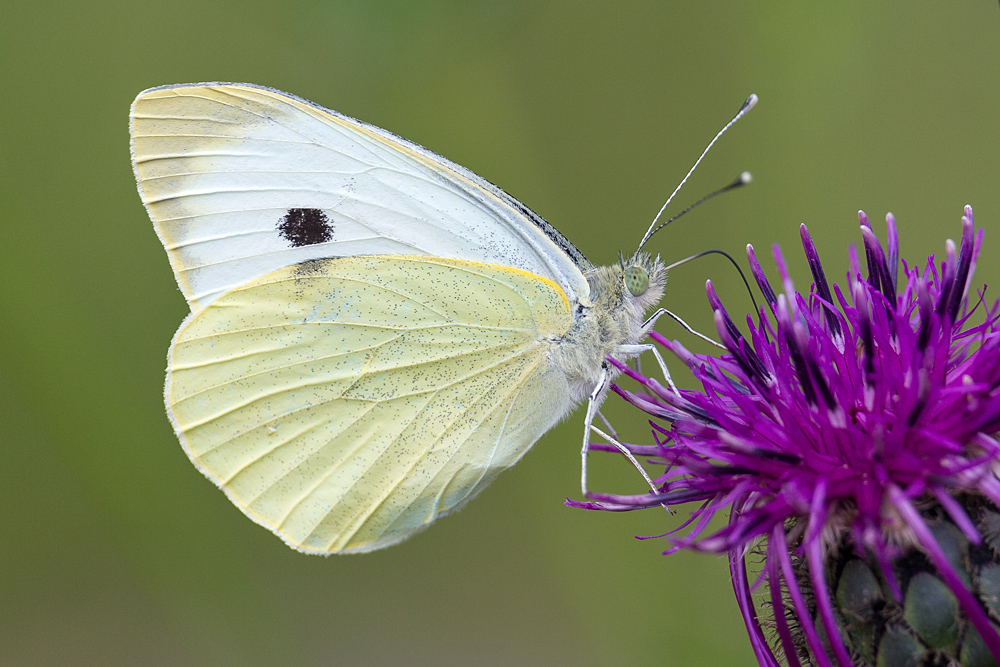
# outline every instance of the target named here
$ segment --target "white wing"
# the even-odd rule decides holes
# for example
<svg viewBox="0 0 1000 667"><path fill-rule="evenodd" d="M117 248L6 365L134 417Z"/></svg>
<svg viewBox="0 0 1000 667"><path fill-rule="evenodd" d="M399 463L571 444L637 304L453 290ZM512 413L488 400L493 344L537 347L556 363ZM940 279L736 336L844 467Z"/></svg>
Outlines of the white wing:
<svg viewBox="0 0 1000 667"><path fill-rule="evenodd" d="M252 85L211 83L161 87L145 91L136 98L131 111L132 158L140 194L169 256L178 283L195 313L234 287L293 263L325 257L379 254L431 255L510 266L549 278L562 288L572 303L590 293L583 273L591 266L584 256L558 231L511 196L466 169L393 134L282 92Z"/></svg>

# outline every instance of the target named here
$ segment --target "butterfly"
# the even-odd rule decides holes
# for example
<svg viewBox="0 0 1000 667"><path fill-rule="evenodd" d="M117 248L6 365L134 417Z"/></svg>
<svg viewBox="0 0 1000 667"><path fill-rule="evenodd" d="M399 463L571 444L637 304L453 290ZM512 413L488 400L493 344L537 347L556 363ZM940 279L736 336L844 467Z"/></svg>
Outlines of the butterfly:
<svg viewBox="0 0 1000 667"><path fill-rule="evenodd" d="M241 511L300 551L323 554L373 551L401 541L468 502L584 400L588 400L584 457L591 423L615 371L605 358L630 359L652 346L640 343L653 322L645 313L662 298L667 276L661 259L639 251L615 265L597 267L549 223L502 190L464 168L412 142L287 93L251 84L206 83L158 87L141 92L131 108L131 155L139 192L191 311L173 338L168 355L165 401L169 418L188 457Z"/></svg>

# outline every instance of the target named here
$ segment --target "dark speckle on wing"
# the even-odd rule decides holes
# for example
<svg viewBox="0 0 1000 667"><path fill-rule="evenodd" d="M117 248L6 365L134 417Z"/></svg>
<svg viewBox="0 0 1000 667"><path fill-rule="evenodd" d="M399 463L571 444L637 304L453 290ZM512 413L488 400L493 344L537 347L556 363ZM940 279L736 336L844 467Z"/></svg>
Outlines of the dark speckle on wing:
<svg viewBox="0 0 1000 667"><path fill-rule="evenodd" d="M512 196L490 183L505 202L538 227L564 252L569 255L576 266L585 271L592 266L583 253L554 227L543 218Z"/></svg>
<svg viewBox="0 0 1000 667"><path fill-rule="evenodd" d="M294 265L294 273L297 278L302 277L313 277L323 275L327 265L333 258L320 258L318 259L313 259L301 262Z"/></svg>

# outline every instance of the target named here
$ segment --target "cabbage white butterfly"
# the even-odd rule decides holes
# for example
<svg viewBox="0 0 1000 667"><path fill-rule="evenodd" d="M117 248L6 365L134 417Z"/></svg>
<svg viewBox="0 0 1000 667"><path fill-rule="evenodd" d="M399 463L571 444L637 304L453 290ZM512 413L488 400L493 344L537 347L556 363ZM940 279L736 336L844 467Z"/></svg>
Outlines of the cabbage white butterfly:
<svg viewBox="0 0 1000 667"><path fill-rule="evenodd" d="M138 189L191 311L174 337L169 351L165 393L168 415L188 457L246 514L300 551L323 554L371 551L399 542L470 500L585 398L589 400L584 441L614 371L604 360L610 355L624 361L651 347L640 342L655 320L644 315L662 297L667 274L660 260L640 251L614 266L594 267L565 236L511 196L466 169L393 134L277 90L246 84L209 83L152 88L139 94L131 109L131 153Z"/></svg>

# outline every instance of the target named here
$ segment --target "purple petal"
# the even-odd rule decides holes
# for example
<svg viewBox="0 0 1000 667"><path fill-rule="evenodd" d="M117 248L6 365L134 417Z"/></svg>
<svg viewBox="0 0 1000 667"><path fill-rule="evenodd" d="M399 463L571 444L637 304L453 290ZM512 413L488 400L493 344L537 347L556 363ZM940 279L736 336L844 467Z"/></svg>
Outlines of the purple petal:
<svg viewBox="0 0 1000 667"><path fill-rule="evenodd" d="M887 213L886 218L887 233L888 263L889 275L893 294L898 293L899 240L895 219L892 213Z"/></svg>
<svg viewBox="0 0 1000 667"><path fill-rule="evenodd" d="M748 260L750 264L752 273L773 314L774 305L776 301L776 296L767 279L751 245L747 244L747 250Z"/></svg>
<svg viewBox="0 0 1000 667"><path fill-rule="evenodd" d="M832 296L815 246L805 224L800 224L800 235L816 288L821 299L828 303L832 303ZM839 336L842 332L838 320L832 312L824 310L830 331Z"/></svg>

